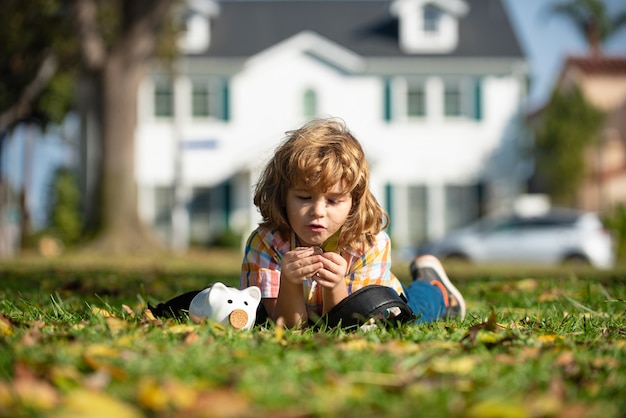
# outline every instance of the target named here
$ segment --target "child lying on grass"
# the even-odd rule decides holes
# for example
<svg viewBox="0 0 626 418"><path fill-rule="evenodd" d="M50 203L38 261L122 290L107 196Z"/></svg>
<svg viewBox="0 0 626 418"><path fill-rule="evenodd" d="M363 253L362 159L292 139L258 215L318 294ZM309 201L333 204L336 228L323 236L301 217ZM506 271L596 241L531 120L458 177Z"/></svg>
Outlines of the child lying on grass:
<svg viewBox="0 0 626 418"><path fill-rule="evenodd" d="M254 202L263 217L261 224L247 239L239 287L257 286L261 289L262 305L268 317L274 321L282 317L287 327L299 327L330 312L336 305L359 289L369 285L389 286L406 298L418 321L429 322L447 316L465 316L465 302L461 294L448 278L440 262L433 256L420 256L411 265L412 283L406 288L391 272L391 242L385 231L387 215L369 190L369 168L361 145L340 120L323 119L310 122L299 129L290 132L264 170L255 191Z"/></svg>
<svg viewBox="0 0 626 418"><path fill-rule="evenodd" d="M417 322L431 322L443 317L456 316L464 317L466 310L464 298L447 276L439 260L429 255L418 257L411 265L412 282L407 288L391 272L391 242L385 230L388 217L369 190L369 169L362 147L343 122L336 119L320 119L308 123L299 129L290 132L264 170L255 191L254 203L259 209L263 220L247 239L240 280L240 289L256 286L261 290L261 300L256 320L257 324L282 318L287 327L303 327L329 315L343 301L354 303L368 302L359 290L371 286L384 286L395 290L401 307L406 302ZM191 300L200 291L193 291L151 309L157 315L188 310ZM352 312L345 312L347 320Z"/></svg>

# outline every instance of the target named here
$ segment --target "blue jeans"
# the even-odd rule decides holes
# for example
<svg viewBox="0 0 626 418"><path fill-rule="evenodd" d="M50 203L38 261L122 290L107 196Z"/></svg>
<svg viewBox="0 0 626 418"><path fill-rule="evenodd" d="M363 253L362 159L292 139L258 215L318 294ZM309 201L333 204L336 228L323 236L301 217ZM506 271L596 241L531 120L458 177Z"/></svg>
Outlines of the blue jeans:
<svg viewBox="0 0 626 418"><path fill-rule="evenodd" d="M416 323L424 323L433 322L445 315L447 310L445 304L442 292L438 287L427 282L415 280L408 287L402 284L403 290L409 303L407 303L416 316Z"/></svg>

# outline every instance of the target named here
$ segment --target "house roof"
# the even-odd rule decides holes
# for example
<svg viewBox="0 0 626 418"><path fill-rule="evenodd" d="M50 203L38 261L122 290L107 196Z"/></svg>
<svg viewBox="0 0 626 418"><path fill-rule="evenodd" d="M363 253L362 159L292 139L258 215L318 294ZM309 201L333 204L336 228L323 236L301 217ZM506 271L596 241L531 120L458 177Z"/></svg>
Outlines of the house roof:
<svg viewBox="0 0 626 418"><path fill-rule="evenodd" d="M390 7L392 2L388 0L223 0L219 2L220 14L211 21L211 42L208 50L200 55L219 58L239 58L252 56L303 31L312 31L365 58L374 57L404 57L503 58L525 58L501 0L467 0L470 12L459 20L459 44L452 52L445 54L406 54L400 48L398 38L398 19L391 14Z"/></svg>
<svg viewBox="0 0 626 418"><path fill-rule="evenodd" d="M588 74L600 74L605 75L616 74L624 76L626 75L626 56L569 56L566 61L563 67L563 72L570 68L575 67Z"/></svg>

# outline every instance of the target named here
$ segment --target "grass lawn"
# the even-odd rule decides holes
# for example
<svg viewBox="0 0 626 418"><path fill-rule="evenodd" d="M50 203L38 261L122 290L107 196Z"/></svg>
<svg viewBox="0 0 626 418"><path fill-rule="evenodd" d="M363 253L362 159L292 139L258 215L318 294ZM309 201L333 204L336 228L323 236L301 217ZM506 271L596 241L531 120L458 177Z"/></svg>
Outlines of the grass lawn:
<svg viewBox="0 0 626 418"><path fill-rule="evenodd" d="M274 326L239 333L215 324L194 325L190 322L161 321L143 314L148 302L155 303L218 280L233 286L238 283L239 254L226 251L146 259L104 260L66 257L50 260L34 257L0 263L0 416L15 417L259 417L565 417L625 417L626 404L626 268L611 271L504 268L481 269L453 265L449 272L468 301L468 314L464 321L453 320L424 325L348 333L336 330L322 332L285 330ZM408 266L399 265L393 270L403 280L408 280Z"/></svg>

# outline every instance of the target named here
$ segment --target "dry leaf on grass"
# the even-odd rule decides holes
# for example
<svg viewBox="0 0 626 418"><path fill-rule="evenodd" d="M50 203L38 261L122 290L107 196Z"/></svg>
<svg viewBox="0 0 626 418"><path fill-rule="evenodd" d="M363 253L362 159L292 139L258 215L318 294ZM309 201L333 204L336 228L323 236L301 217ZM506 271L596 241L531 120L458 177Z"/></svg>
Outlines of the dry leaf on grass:
<svg viewBox="0 0 626 418"><path fill-rule="evenodd" d="M59 409L48 415L47 418L83 418L87 417L92 418L141 418L144 416L138 408L104 393L82 389L70 392L66 397L65 400Z"/></svg>

